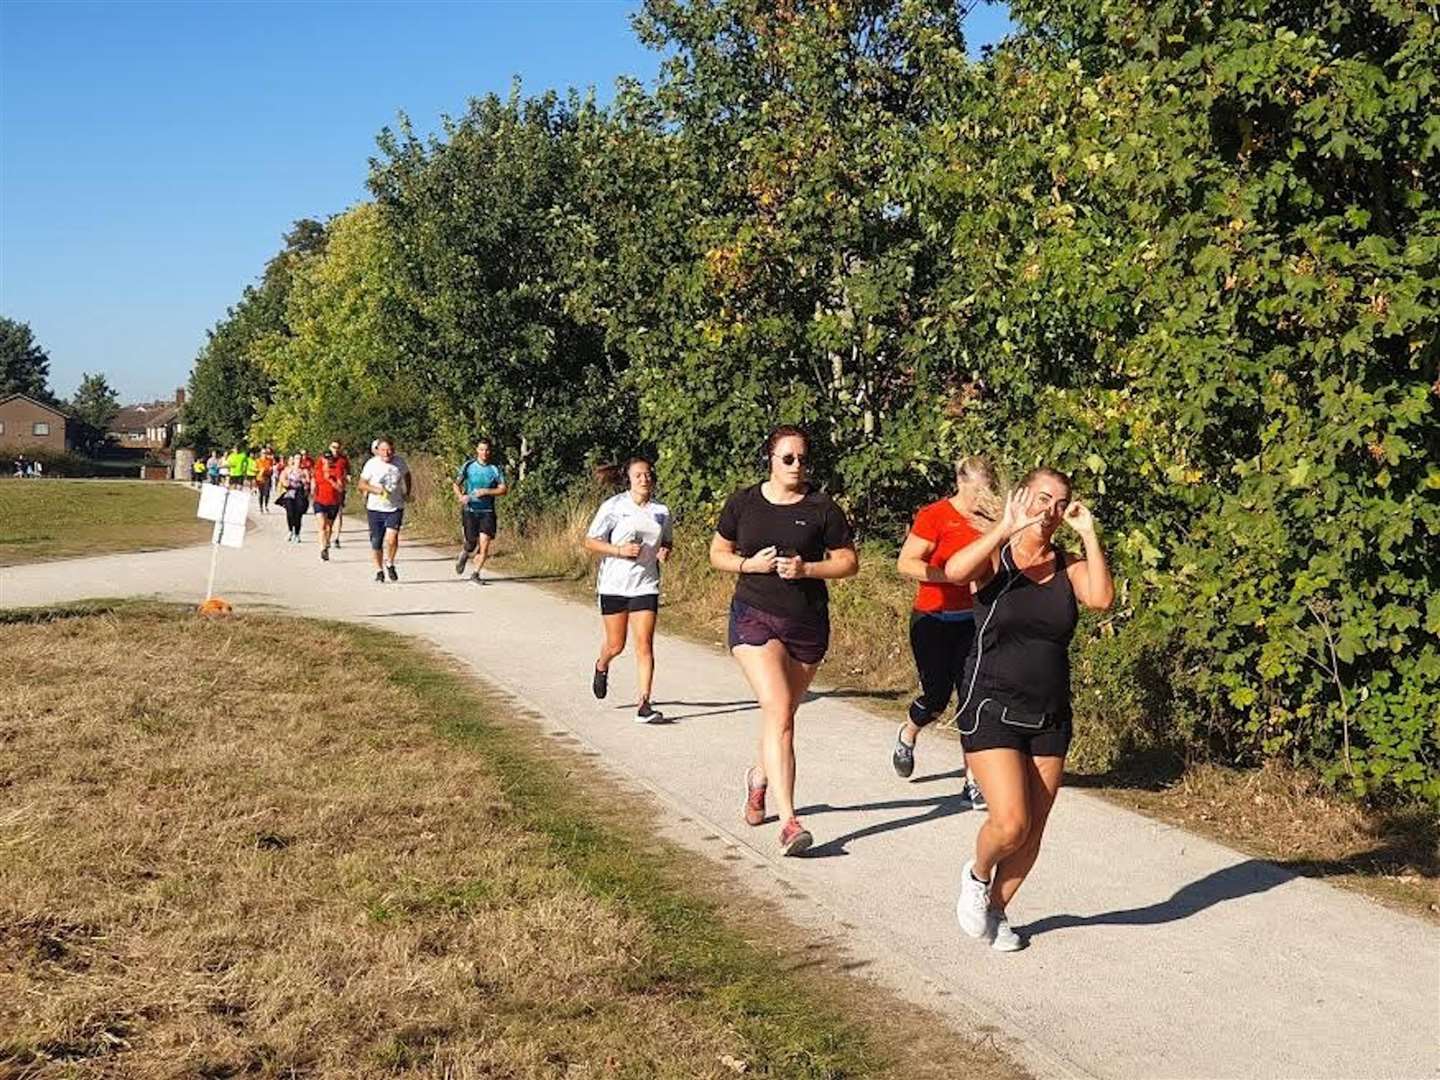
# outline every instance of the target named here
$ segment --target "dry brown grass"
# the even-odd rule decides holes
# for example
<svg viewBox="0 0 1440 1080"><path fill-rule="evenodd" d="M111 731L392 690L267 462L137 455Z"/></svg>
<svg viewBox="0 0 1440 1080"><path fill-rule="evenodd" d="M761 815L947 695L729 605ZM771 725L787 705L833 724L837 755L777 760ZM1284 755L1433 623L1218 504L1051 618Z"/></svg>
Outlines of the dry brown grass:
<svg viewBox="0 0 1440 1080"><path fill-rule="evenodd" d="M494 706L401 640L371 631L276 618L202 620L163 608L145 607L4 626L0 683L0 1076L443 1076L448 1077L735 1076L727 1058L766 1076L937 1075L957 1064L992 1076L1017 1074L1003 1057L911 1017L930 1032L916 1047L867 1037L894 1003L868 989L841 989L785 972L791 954L770 944L790 936L772 921L731 931L717 925L717 907L674 891L665 851L641 850L588 818L584 767L515 754L529 742L483 725ZM792 1000L812 1000L813 1013L791 1009ZM675 875L703 882L683 864Z"/></svg>

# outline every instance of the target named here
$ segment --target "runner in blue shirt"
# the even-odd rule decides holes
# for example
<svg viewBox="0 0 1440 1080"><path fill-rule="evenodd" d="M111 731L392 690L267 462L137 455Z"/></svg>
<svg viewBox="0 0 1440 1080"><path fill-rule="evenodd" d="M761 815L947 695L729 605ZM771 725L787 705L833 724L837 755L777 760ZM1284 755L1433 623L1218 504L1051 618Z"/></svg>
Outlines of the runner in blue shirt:
<svg viewBox="0 0 1440 1080"><path fill-rule="evenodd" d="M476 444L474 457L461 465L451 485L459 503L464 547L455 564L456 574L462 574L473 555L474 565L471 580L480 585L486 584L481 572L489 555L490 545L497 531L496 497L504 495L509 491L502 470L490 462L491 442L483 437Z"/></svg>

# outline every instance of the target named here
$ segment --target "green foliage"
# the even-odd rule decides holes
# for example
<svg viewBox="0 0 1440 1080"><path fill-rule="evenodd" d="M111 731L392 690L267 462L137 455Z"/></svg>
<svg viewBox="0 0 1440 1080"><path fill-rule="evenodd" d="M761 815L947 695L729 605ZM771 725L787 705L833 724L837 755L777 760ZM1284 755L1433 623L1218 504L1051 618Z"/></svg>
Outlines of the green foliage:
<svg viewBox="0 0 1440 1080"><path fill-rule="evenodd" d="M29 325L0 315L0 397L17 392L46 403L54 402L48 383L49 356L36 341Z"/></svg>
<svg viewBox="0 0 1440 1080"><path fill-rule="evenodd" d="M119 410L118 394L109 384L105 375L84 373L78 389L67 404L68 410L78 423L77 440L87 452L93 453L103 446L107 428Z"/></svg>
<svg viewBox="0 0 1440 1080"><path fill-rule="evenodd" d="M497 438L522 500L551 499L596 459L656 451L669 501L701 518L732 485L757 474L759 439L776 420L808 423L827 480L870 536L895 537L918 503L941 492L956 452L986 451L1012 476L1041 461L1069 470L1102 522L1120 574L1117 611L1076 643L1077 690L1097 761L1164 744L1244 763L1272 757L1313 766L1357 796L1440 795L1440 423L1440 380L1440 36L1434 7L1391 0L1218 3L1015 0L1019 32L979 62L968 60L954 4L937 0L647 0L634 25L666 58L654 90L623 82L608 110L573 95L477 99L434 140L386 130L370 181L375 200L332 223L329 248L287 249L214 336L193 382L217 376L233 415L207 405L210 429L307 440L397 426L420 448L458 455L481 430Z"/></svg>

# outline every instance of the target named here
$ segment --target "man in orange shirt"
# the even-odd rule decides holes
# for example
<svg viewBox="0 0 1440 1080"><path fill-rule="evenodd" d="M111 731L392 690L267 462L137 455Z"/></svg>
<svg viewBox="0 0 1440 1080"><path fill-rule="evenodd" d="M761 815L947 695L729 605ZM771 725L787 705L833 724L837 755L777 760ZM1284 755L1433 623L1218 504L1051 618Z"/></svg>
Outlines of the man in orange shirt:
<svg viewBox="0 0 1440 1080"><path fill-rule="evenodd" d="M329 452L334 458L334 468L331 473L338 481L340 495L337 514L332 531L332 545L338 550L341 546L341 539L349 477L349 460L343 449L342 443L338 440L332 440L329 445Z"/></svg>
<svg viewBox="0 0 1440 1080"><path fill-rule="evenodd" d="M344 498L345 474L341 471L339 459L332 450L327 449L318 461L313 471L313 510L319 520L319 538L321 546L320 559L328 562L332 530Z"/></svg>

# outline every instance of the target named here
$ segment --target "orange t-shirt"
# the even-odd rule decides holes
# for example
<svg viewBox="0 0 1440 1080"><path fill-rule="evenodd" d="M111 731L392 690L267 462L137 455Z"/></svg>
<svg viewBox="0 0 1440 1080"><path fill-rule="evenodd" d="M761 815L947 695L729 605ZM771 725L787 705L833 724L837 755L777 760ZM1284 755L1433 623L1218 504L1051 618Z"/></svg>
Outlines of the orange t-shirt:
<svg viewBox="0 0 1440 1080"><path fill-rule="evenodd" d="M314 474L314 490L313 497L315 502L324 505L338 505L342 496L341 484L343 475L338 466L338 462L327 461L323 456L318 459Z"/></svg>
<svg viewBox="0 0 1440 1080"><path fill-rule="evenodd" d="M981 535L947 498L923 507L917 514L910 532L934 545L927 564L942 569L950 556ZM920 582L914 604L914 611L927 613L963 611L972 609L973 599L969 586L949 583Z"/></svg>

